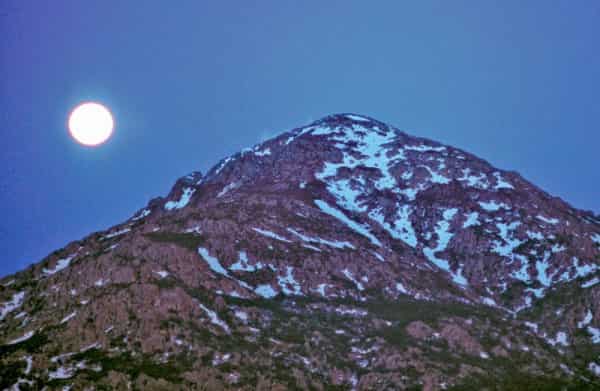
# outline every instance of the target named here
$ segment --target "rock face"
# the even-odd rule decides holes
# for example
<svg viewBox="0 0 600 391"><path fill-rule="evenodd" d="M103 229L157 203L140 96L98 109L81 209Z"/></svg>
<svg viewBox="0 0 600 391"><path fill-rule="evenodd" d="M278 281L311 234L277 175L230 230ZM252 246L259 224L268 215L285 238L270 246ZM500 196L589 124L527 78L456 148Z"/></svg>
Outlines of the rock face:
<svg viewBox="0 0 600 391"><path fill-rule="evenodd" d="M464 151L410 135L371 118L340 113L290 131L222 160L205 175L195 172L178 180L166 198L156 198L126 222L67 245L26 270L0 280L0 388L29 389L156 389L243 390L328 389L385 390L410 389L541 389L544 385L586 390L600 386L600 218L592 213L580 211L534 186L516 173L503 171Z"/></svg>

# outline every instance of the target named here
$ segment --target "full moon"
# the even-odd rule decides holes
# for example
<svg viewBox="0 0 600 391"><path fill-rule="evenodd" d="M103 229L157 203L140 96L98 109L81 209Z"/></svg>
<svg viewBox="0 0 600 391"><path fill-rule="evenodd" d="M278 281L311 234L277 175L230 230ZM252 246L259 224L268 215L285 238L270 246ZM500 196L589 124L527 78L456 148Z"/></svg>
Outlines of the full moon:
<svg viewBox="0 0 600 391"><path fill-rule="evenodd" d="M106 107L98 103L92 102L86 102L75 107L69 115L68 126L70 133L75 140L81 144L88 146L97 146L108 140L112 134L114 126L114 121L111 113Z"/></svg>

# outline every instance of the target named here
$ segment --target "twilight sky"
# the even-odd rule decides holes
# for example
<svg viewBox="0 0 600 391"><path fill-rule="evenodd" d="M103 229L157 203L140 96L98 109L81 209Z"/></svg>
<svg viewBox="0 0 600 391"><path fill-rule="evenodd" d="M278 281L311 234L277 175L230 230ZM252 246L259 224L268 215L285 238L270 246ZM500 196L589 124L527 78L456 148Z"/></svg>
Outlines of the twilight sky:
<svg viewBox="0 0 600 391"><path fill-rule="evenodd" d="M221 158L285 130L335 112L354 112L368 115L420 136L431 138L470 151L501 168L518 171L528 179L579 208L600 212L600 49L600 4L596 1L418 1L219 1L65 1L1 0L0 11L0 276L17 271L73 240L123 221L154 196L165 195L177 178L197 169L205 171ZM65 126L69 110L82 100L97 100L109 106L116 118L115 134L107 144L95 149L79 146L69 136Z"/></svg>

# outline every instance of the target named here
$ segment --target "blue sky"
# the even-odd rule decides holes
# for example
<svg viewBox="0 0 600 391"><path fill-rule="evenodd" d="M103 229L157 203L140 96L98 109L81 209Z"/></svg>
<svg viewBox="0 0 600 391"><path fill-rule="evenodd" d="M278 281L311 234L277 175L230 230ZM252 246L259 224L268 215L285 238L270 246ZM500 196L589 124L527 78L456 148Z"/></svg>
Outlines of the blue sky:
<svg viewBox="0 0 600 391"><path fill-rule="evenodd" d="M0 4L0 212L0 276L20 269L71 241L124 220L154 196L166 194L177 178L197 169L205 171L223 157L277 133L335 112L357 112L380 119L418 136L427 137L468 150L499 167L517 171L547 191L580 208L600 212L600 130L600 52L597 48L600 35L600 3L591 1L502 1L421 1L417 2L311 1L206 2L192 1L58 1L4 0ZM91 149L74 144L65 129L66 115L76 103L89 99L104 102L116 114L115 136L101 148Z"/></svg>

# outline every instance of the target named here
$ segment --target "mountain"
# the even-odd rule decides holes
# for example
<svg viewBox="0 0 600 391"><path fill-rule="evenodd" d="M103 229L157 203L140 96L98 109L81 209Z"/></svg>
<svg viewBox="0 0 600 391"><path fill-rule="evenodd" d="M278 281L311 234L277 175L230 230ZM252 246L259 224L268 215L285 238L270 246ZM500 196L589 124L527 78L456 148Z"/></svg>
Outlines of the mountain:
<svg viewBox="0 0 600 391"><path fill-rule="evenodd" d="M0 389L47 389L234 390L365 390L600 389L600 217L581 211L539 189L515 172L504 171L465 151L408 134L369 117L339 113L285 133L221 161L204 175L196 171L178 180L166 198L155 198L123 223L71 243L23 271L0 280Z"/></svg>

